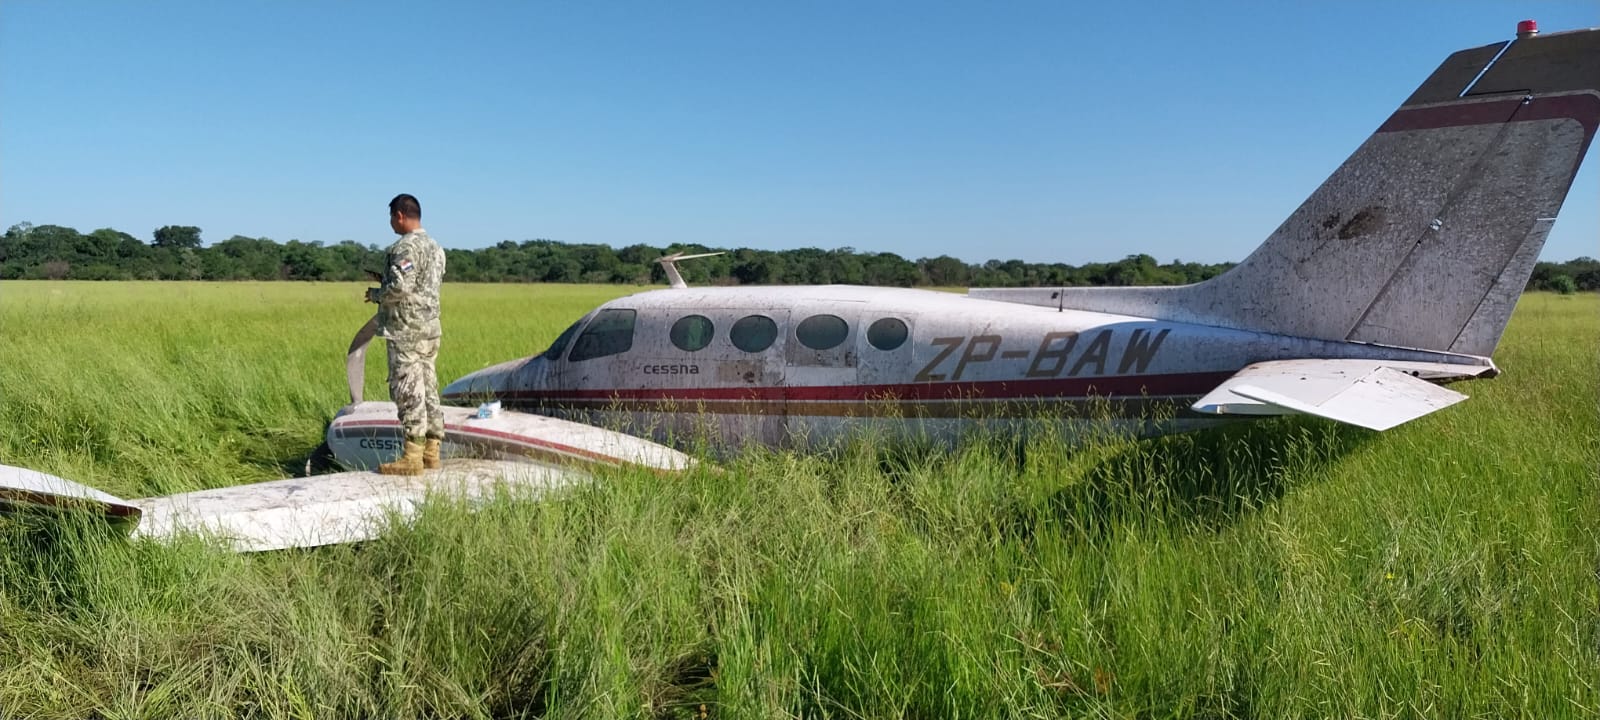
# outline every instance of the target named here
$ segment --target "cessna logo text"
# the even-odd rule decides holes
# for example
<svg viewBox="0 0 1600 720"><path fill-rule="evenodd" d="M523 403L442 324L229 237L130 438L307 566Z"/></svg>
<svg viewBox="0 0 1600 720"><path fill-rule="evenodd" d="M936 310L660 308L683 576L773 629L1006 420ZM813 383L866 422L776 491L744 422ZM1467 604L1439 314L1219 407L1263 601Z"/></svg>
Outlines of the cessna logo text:
<svg viewBox="0 0 1600 720"><path fill-rule="evenodd" d="M655 364L642 366L642 374L661 375L696 375L700 373L699 365L689 364Z"/></svg>

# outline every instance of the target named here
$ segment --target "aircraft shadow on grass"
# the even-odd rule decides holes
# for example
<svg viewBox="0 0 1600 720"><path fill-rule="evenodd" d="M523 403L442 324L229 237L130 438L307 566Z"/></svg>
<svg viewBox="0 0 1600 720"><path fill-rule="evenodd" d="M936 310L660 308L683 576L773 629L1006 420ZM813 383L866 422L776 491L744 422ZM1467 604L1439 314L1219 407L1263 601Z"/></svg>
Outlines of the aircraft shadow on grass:
<svg viewBox="0 0 1600 720"><path fill-rule="evenodd" d="M1276 501L1295 486L1318 481L1344 457L1377 436L1373 432L1340 424L1306 418L1284 418L1265 422L1225 427L1196 433L1143 440L1118 449L1092 466L1082 479L1055 492L1047 503L1055 525L1084 538L1100 539L1115 526L1131 523L1152 523L1203 531L1219 531Z"/></svg>
<svg viewBox="0 0 1600 720"><path fill-rule="evenodd" d="M1219 532L1279 500L1293 488L1318 482L1343 459L1375 439L1378 433L1314 418L1290 417L1154 438L1111 438L1075 447L1016 440L985 460L1001 464L1003 473L1046 475L1045 480L1015 480L1039 488L1015 493L997 503L991 523L999 535L1031 545L1043 535L1064 536L1098 544L1123 527L1169 527L1184 532ZM925 446L888 449L878 456L879 471L899 485L908 481L918 467L935 472L960 472L940 464L957 462L947 449Z"/></svg>

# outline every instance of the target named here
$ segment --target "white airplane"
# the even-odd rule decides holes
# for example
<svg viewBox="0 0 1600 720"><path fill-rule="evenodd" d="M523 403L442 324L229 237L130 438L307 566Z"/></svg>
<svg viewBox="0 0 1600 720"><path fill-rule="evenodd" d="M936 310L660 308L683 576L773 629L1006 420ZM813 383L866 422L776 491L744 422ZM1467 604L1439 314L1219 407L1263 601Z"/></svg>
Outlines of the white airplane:
<svg viewBox="0 0 1600 720"><path fill-rule="evenodd" d="M351 399L327 429L333 458L356 471L126 502L62 479L0 465L0 503L32 505L87 504L110 517L144 517L135 532L158 538L200 529L247 551L357 541L381 530L380 513L405 515L431 491L479 497L507 483L545 491L583 480L593 465L629 465L673 473L695 462L664 444L812 446L870 431L891 438L955 439L978 429L1005 430L1045 420L1070 431L1105 422L1119 431L1150 435L1263 416L1308 414L1381 431L1465 399L1439 383L1497 374L1491 356L1600 121L1600 28L1548 34L1520 26L1517 39L1453 53L1253 254L1227 273L1199 284L1177 287L973 289L965 296L931 291L847 286L687 288L674 265L688 256L662 258L673 286L607 302L572 325L543 353L476 371L444 387L447 410L446 468L413 479L363 472L399 453L401 432L392 403L361 401L362 371L371 322L352 341L347 368Z"/></svg>
<svg viewBox="0 0 1600 720"><path fill-rule="evenodd" d="M720 446L824 444L868 430L892 437L955 438L970 431L1053 417L1070 426L1108 420L1141 435L1186 430L1233 419L1303 413L1382 431L1465 398L1437 383L1497 374L1491 356L1600 121L1600 28L1547 35L1519 26L1519 39L1453 53L1250 257L1220 277L1182 287L972 289L964 296L924 290L848 286L687 288L669 257L663 259L673 286L609 301L570 326L544 353L479 370L444 388L447 403L499 402L510 408L628 430L672 445L695 441L707 432Z"/></svg>

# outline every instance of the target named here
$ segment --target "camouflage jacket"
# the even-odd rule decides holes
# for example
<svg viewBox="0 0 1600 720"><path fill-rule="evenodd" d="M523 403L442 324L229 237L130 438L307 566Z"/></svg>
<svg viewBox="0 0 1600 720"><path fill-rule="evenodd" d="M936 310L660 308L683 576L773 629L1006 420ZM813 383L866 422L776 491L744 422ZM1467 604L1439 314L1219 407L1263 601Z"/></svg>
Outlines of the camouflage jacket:
<svg viewBox="0 0 1600 720"><path fill-rule="evenodd" d="M382 285L374 293L373 299L378 305L378 335L391 340L411 340L437 338L441 336L440 315L440 286L445 272L446 260L443 250L422 228L401 236L388 250Z"/></svg>

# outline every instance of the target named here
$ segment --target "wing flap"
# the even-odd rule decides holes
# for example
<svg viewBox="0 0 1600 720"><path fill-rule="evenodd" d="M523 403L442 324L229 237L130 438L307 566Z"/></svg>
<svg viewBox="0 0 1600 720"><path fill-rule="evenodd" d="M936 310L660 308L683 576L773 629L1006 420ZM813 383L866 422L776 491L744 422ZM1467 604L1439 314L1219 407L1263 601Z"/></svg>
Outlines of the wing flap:
<svg viewBox="0 0 1600 720"><path fill-rule="evenodd" d="M1257 363L1244 368L1193 405L1191 409L1208 414L1275 415L1303 413L1376 430L1385 430L1456 403L1468 397L1430 381L1474 377L1494 372L1493 365L1477 366L1371 360L1334 359L1330 360L1294 360Z"/></svg>

